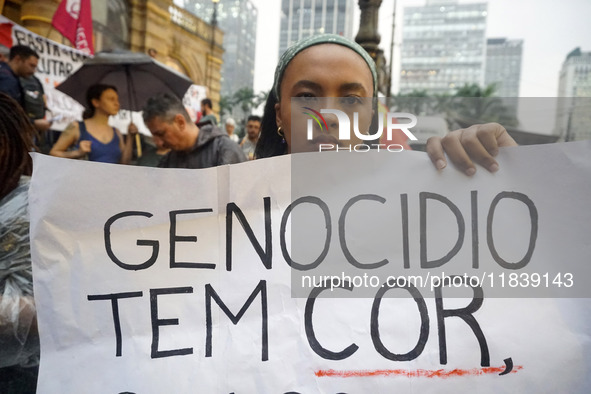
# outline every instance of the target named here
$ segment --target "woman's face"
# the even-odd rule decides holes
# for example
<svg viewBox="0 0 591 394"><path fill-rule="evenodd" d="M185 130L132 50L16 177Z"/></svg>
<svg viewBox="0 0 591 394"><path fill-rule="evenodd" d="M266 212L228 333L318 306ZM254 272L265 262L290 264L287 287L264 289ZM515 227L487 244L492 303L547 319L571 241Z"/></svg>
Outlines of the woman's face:
<svg viewBox="0 0 591 394"><path fill-rule="evenodd" d="M105 89L102 93L99 99L93 99L92 102L95 108L104 112L110 116L115 115L119 112L120 106L117 92L112 89Z"/></svg>
<svg viewBox="0 0 591 394"><path fill-rule="evenodd" d="M312 119L310 108L320 113L320 109L335 109L348 113L351 125L353 128L353 112L359 112L359 129L362 133L368 130L372 119L371 99L373 95L373 79L368 65L361 56L349 48L335 44L321 44L306 49L296 55L286 68L281 82L279 103L275 105L277 126L281 127L288 145L288 153L311 151L319 151L319 144L354 145L364 143L350 130L351 140L339 140L339 124L336 115L326 113L322 114L326 124L313 121L313 138L309 141L307 131L308 119ZM291 97L298 98L292 105ZM343 98L334 100L330 98Z"/></svg>

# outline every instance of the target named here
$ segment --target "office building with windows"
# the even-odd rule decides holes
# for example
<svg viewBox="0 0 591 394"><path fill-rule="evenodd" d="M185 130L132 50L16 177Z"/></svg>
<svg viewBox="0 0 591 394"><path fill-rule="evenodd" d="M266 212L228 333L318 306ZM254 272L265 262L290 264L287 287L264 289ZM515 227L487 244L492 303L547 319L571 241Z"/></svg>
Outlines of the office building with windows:
<svg viewBox="0 0 591 394"><path fill-rule="evenodd" d="M400 93L407 93L418 90L433 94L453 93L465 84L476 84L483 87L485 80L487 3L459 3L453 0L427 0L426 5L422 6L405 7L403 17L401 54Z"/></svg>
<svg viewBox="0 0 591 394"><path fill-rule="evenodd" d="M591 97L591 51L587 52L582 52L580 48L576 48L568 54L562 66L560 73L558 97Z"/></svg>
<svg viewBox="0 0 591 394"><path fill-rule="evenodd" d="M209 0L174 0L176 4L200 18L211 23L215 9L217 26L224 32L223 41L224 54L222 59L221 80L221 95L225 97L230 96L240 89L245 88L254 89L254 72L258 10L250 0L219 0L217 4Z"/></svg>
<svg viewBox="0 0 591 394"><path fill-rule="evenodd" d="M560 135L561 140L567 141L591 139L591 51L587 52L583 52L580 48L576 48L568 54L562 65L559 77L558 101L555 133Z"/></svg>
<svg viewBox="0 0 591 394"><path fill-rule="evenodd" d="M301 39L318 34L329 33L341 35L350 39L354 39L353 28L353 14L356 4L356 0L282 0L281 11L281 20L279 50L279 57L292 44Z"/></svg>
<svg viewBox="0 0 591 394"><path fill-rule="evenodd" d="M519 91L521 75L521 69L523 46L523 40L509 40L505 38L491 38L487 40L486 55L486 60L485 85L495 84L496 88L495 92L495 96L500 97L519 97Z"/></svg>

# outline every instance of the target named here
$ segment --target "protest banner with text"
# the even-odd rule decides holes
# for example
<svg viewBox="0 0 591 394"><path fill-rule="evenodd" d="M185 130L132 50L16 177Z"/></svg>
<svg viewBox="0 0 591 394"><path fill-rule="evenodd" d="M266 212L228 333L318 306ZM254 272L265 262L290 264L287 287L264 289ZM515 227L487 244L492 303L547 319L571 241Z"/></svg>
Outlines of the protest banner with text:
<svg viewBox="0 0 591 394"><path fill-rule="evenodd" d="M586 291L589 276L581 276L578 265L588 265L591 213L584 197L591 194L591 144L587 142L504 149L499 156L500 171L492 175L481 169L472 179L450 168L438 173L423 152L372 152L351 156L346 152L300 154L202 170L153 169L85 162L34 155L35 170L30 190L32 252L42 358L37 392L133 393L192 392L217 393L320 393L463 392L476 389L482 393L517 392L587 392L591 389L590 312ZM354 277L374 276L376 256L388 260L389 274L404 278L408 267L423 268L417 275L428 275L429 263L457 246L461 215L464 222L463 243L443 266L451 277L473 268L475 252L479 258L478 274L495 273L495 284L471 283L460 297L449 296L453 280L424 286L400 282L356 283ZM507 274L504 286L534 287L521 279L508 282L515 269L500 266L494 254L508 262L518 262L530 251L532 233L537 234L528 267L557 267L561 274L571 273L572 286L549 282L547 294L522 292L504 298L498 274ZM316 260L318 270L325 264L324 255L345 267L360 263L347 279L332 287L333 281L297 288ZM532 229L532 207L503 193L526 196L535 205L537 228ZM305 183L296 179L303 168L312 168ZM333 264L326 275L340 276ZM487 233L491 233L494 248L486 243ZM302 223L296 214L308 210ZM307 250L296 252L303 241ZM383 231L384 220L392 224Z"/></svg>

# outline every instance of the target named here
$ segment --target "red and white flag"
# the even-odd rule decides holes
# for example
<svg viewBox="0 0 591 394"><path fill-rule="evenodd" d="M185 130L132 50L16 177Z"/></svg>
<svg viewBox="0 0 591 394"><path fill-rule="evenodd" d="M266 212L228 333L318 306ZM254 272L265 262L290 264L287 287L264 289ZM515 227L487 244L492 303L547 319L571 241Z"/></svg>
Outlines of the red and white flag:
<svg viewBox="0 0 591 394"><path fill-rule="evenodd" d="M62 0L55 13L52 20L52 25L78 49L89 54L94 54L93 40L93 31L91 11L91 0Z"/></svg>

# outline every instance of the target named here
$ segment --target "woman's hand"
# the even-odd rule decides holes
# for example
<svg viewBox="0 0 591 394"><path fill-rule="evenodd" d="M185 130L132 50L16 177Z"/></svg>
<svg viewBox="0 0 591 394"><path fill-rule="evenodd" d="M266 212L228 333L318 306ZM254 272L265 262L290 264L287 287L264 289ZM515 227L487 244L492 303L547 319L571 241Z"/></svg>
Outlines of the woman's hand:
<svg viewBox="0 0 591 394"><path fill-rule="evenodd" d="M473 175L476 171L475 162L492 172L498 171L498 164L494 158L497 154L500 147L517 146L517 144L514 140L507 132L504 127L497 123L486 123L488 124L474 125L465 129L460 129L449 133L442 138L438 137L431 137L427 142L426 147L426 151L437 169L441 170L447 166L447 162L444 153L445 152L454 165L469 176Z"/></svg>
<svg viewBox="0 0 591 394"><path fill-rule="evenodd" d="M127 130L128 134L128 135L133 136L137 135L139 131L138 127L133 123L130 123Z"/></svg>
<svg viewBox="0 0 591 394"><path fill-rule="evenodd" d="M140 142L138 134L139 130L137 126L132 122L128 125L127 134L127 138L123 139L123 138L119 130L116 131L120 139L120 146L122 153L120 161L121 164L130 164L132 159L133 153L133 146L136 139L139 147Z"/></svg>
<svg viewBox="0 0 591 394"><path fill-rule="evenodd" d="M87 154L91 152L91 141L87 140L81 140L79 143L78 151L79 153L79 157L83 157Z"/></svg>

